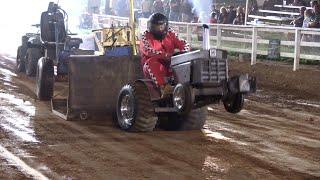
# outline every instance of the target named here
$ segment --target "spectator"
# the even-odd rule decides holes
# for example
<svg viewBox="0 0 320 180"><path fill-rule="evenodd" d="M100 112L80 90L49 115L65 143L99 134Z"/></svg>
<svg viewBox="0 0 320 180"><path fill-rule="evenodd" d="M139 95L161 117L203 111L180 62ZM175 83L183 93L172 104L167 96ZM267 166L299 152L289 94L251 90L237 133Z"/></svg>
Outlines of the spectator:
<svg viewBox="0 0 320 180"><path fill-rule="evenodd" d="M149 18L149 17L151 14L152 2L149 0L143 0L141 6L142 14L144 18Z"/></svg>
<svg viewBox="0 0 320 180"><path fill-rule="evenodd" d="M153 4L152 12L155 13L159 13L164 14L164 5L162 1L163 0L155 0Z"/></svg>
<svg viewBox="0 0 320 180"><path fill-rule="evenodd" d="M313 8L313 15L311 19L311 23L310 21L309 26L311 28L319 28L320 26L320 5L318 4L316 4Z"/></svg>
<svg viewBox="0 0 320 180"><path fill-rule="evenodd" d="M227 19L228 23L227 21L228 24L233 24L233 22L236 17L236 9L235 11L234 6L230 5L228 8L228 21Z"/></svg>
<svg viewBox="0 0 320 180"><path fill-rule="evenodd" d="M172 21L179 21L179 15L180 11L179 13L180 7L180 0L170 0L170 9L169 20Z"/></svg>
<svg viewBox="0 0 320 180"><path fill-rule="evenodd" d="M236 14L236 18L234 19L233 24L238 25L244 25L245 23L245 13L243 7L239 6L238 6Z"/></svg>
<svg viewBox="0 0 320 180"><path fill-rule="evenodd" d="M109 15L116 16L116 13L114 9L112 8L108 9L110 10L109 13Z"/></svg>
<svg viewBox="0 0 320 180"><path fill-rule="evenodd" d="M316 4L313 9L314 13L312 18L312 22L308 25L312 28L320 28L320 4ZM312 41L315 42L320 42L320 36L318 35L312 35ZM319 49L316 47L312 48L316 51Z"/></svg>
<svg viewBox="0 0 320 180"><path fill-rule="evenodd" d="M210 17L210 23L213 24L217 23L216 13L215 12L211 12Z"/></svg>
<svg viewBox="0 0 320 180"><path fill-rule="evenodd" d="M250 11L247 13L254 15L256 15L258 10L258 6L257 1L252 1L251 5L248 11ZM274 7L273 5L272 10Z"/></svg>
<svg viewBox="0 0 320 180"><path fill-rule="evenodd" d="M292 22L294 25L294 27L302 27L303 25L304 18L304 14L306 9L307 8L303 6L303 7L300 8L300 14L297 18L292 21Z"/></svg>
<svg viewBox="0 0 320 180"><path fill-rule="evenodd" d="M275 0L267 0L263 2L262 9L275 10L274 5L279 3ZM257 4L252 4L251 8L252 10L253 6L257 7ZM282 2L282 0L281 0L281 4ZM258 10L257 8L256 10Z"/></svg>
<svg viewBox="0 0 320 180"><path fill-rule="evenodd" d="M305 28L309 28L309 24L311 21L311 19L313 15L313 11L311 9L307 9L306 11L305 9L304 18L304 19L302 27Z"/></svg>
<svg viewBox="0 0 320 180"><path fill-rule="evenodd" d="M294 0L292 4L290 5L295 6L303 6L306 5L302 2L304 1L299 0Z"/></svg>
<svg viewBox="0 0 320 180"><path fill-rule="evenodd" d="M314 8L314 6L318 4L318 1L317 0L314 0L310 1L310 7Z"/></svg>
<svg viewBox="0 0 320 180"><path fill-rule="evenodd" d="M190 22L191 20L192 13L191 15L192 8L192 5L187 1L189 0L182 0L181 9L181 21L186 22Z"/></svg>
<svg viewBox="0 0 320 180"><path fill-rule="evenodd" d="M311 21L312 15L313 17L313 13L312 9L307 9L306 11L305 9L304 19L302 27L305 28L309 28L309 25ZM312 35L308 34L303 34L302 39L302 41L308 42L312 41Z"/></svg>
<svg viewBox="0 0 320 180"><path fill-rule="evenodd" d="M170 11L170 0L164 0L163 2L165 11L165 15L168 17L169 17Z"/></svg>
<svg viewBox="0 0 320 180"><path fill-rule="evenodd" d="M228 14L227 10L223 5L220 9L220 14L218 18L218 23L221 24L227 24L228 22Z"/></svg>
<svg viewBox="0 0 320 180"><path fill-rule="evenodd" d="M320 4L315 4L317 5L313 6L312 11L313 9L313 15L311 19L311 24L310 22L309 27L314 28L319 28L320 16Z"/></svg>
<svg viewBox="0 0 320 180"><path fill-rule="evenodd" d="M219 10L217 10L215 5L212 3L211 8L211 13L214 13L215 15L215 19L218 19L219 15Z"/></svg>
<svg viewBox="0 0 320 180"><path fill-rule="evenodd" d="M192 17L193 17L191 21L191 23L199 23L199 16L197 11L196 8L193 8L191 12L192 12Z"/></svg>

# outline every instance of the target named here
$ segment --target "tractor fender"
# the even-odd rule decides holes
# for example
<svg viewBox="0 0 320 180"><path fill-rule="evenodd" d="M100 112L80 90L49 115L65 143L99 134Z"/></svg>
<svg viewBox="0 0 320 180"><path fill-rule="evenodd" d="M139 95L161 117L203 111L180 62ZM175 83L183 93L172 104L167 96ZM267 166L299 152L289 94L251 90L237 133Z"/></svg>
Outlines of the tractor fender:
<svg viewBox="0 0 320 180"><path fill-rule="evenodd" d="M139 79L134 82L136 83L143 83L148 89L151 101L153 101L161 99L161 94L159 88L155 85L153 81L149 79Z"/></svg>

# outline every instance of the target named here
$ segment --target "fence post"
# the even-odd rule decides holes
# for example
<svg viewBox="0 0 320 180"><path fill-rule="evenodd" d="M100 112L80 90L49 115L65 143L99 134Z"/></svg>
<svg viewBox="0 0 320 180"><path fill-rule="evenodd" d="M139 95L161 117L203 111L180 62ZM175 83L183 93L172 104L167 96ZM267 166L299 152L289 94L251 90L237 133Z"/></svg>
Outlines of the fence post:
<svg viewBox="0 0 320 180"><path fill-rule="evenodd" d="M257 48L257 28L255 27L253 27L252 36L252 45L251 60L251 65L255 65L256 64Z"/></svg>
<svg viewBox="0 0 320 180"><path fill-rule="evenodd" d="M191 40L190 27L188 23L187 26L187 42L189 42L190 44Z"/></svg>
<svg viewBox="0 0 320 180"><path fill-rule="evenodd" d="M295 42L294 57L294 62L293 71L297 71L295 70L299 69L300 54L301 36L301 31L300 29L296 29L295 32Z"/></svg>
<svg viewBox="0 0 320 180"><path fill-rule="evenodd" d="M218 50L221 46L221 26L219 25L217 25L217 43L216 44Z"/></svg>

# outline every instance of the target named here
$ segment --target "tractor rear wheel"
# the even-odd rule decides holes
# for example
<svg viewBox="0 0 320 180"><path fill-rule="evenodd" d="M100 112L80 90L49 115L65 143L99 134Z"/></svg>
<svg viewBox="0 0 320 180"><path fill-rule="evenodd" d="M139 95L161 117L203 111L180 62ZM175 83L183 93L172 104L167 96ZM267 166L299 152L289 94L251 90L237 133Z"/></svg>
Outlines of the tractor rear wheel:
<svg viewBox="0 0 320 180"><path fill-rule="evenodd" d="M191 110L191 112L186 115L180 115L177 113L169 113L160 116L160 127L166 130L201 130L203 127L206 121L207 115L207 107L204 107L200 108Z"/></svg>
<svg viewBox="0 0 320 180"><path fill-rule="evenodd" d="M153 131L156 125L157 121L157 117L154 111L153 105L149 93L148 89L142 82L137 82L132 85L125 85L121 90L118 97L117 107L116 112L117 110L117 117L118 123L121 129L128 131L145 132Z"/></svg>
<svg viewBox="0 0 320 180"><path fill-rule="evenodd" d="M54 70L53 61L48 58L43 57L39 59L37 67L36 78L36 91L38 99L41 100L46 101L51 99L53 95L54 77Z"/></svg>
<svg viewBox="0 0 320 180"><path fill-rule="evenodd" d="M19 46L17 51L16 64L16 68L17 72L25 72L25 63L23 57L24 59L22 51L22 46Z"/></svg>
<svg viewBox="0 0 320 180"><path fill-rule="evenodd" d="M26 74L29 76L34 76L36 73L37 64L38 60L42 57L41 50L37 48L30 48L27 50L26 59L25 67L26 69Z"/></svg>

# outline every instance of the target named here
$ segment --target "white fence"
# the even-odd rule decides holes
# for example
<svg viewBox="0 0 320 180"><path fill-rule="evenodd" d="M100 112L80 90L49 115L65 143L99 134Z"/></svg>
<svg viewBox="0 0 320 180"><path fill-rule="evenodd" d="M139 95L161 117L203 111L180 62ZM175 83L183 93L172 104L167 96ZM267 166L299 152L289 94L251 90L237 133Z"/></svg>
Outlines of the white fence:
<svg viewBox="0 0 320 180"><path fill-rule="evenodd" d="M269 41L273 39L278 39L281 41L280 50L280 57L294 58L293 69L295 72L299 67L300 58L308 60L320 60L320 29L310 29L290 27L272 26L252 26L217 24L210 24L211 34L210 38L211 40L211 46L232 52L245 53L251 54L251 64L254 65L257 61L257 55L268 55ZM202 42L202 24L198 23L192 23L170 22L170 26L191 44L192 47L197 48L201 48ZM128 21L128 18L121 18L113 16L105 16L103 21L106 22L110 27L110 23L117 25L126 25ZM147 27L147 19L143 18L139 20L138 32L143 32Z"/></svg>
<svg viewBox="0 0 320 180"><path fill-rule="evenodd" d="M310 29L289 27L269 26L246 26L236 25L214 24L210 26L211 32L211 45L213 45L217 48L224 49L230 52L247 53L251 53L251 63L252 65L256 64L257 55L268 55L268 50L269 40L278 39L281 41L280 50L280 57L294 58L293 69L295 72L299 67L300 58L311 60L320 60L320 41L318 40L320 36L320 29ZM195 47L200 47L202 43L198 41L201 39L201 24L179 23L173 22L171 23L175 30L179 32L179 34L185 38ZM198 38L194 37L198 35Z"/></svg>

